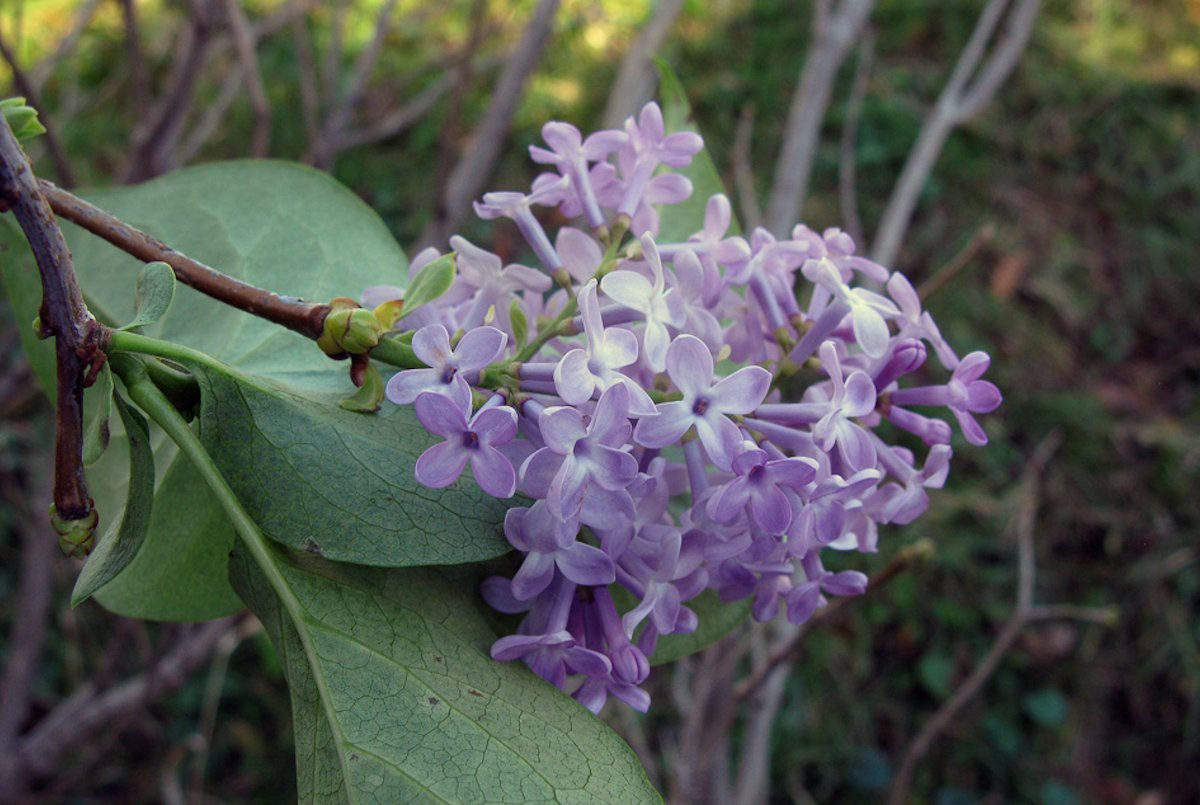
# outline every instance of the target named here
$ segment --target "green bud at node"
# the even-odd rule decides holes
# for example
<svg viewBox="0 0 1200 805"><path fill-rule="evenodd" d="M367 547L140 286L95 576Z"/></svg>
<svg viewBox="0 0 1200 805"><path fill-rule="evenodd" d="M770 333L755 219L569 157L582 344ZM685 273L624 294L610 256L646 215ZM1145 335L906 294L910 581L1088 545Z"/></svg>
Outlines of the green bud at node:
<svg viewBox="0 0 1200 805"><path fill-rule="evenodd" d="M383 325L372 311L360 307L352 300L344 297L332 300L330 304L331 309L325 320L322 334L317 340L317 344L327 355L336 358L352 355L366 354L377 345L385 330Z"/></svg>
<svg viewBox="0 0 1200 805"><path fill-rule="evenodd" d="M85 558L90 554L94 546L94 540L95 530L98 524L98 513L93 506L84 518L71 520L63 518L57 513L56 508L52 503L49 514L52 526L58 535L60 548L67 556L75 558Z"/></svg>

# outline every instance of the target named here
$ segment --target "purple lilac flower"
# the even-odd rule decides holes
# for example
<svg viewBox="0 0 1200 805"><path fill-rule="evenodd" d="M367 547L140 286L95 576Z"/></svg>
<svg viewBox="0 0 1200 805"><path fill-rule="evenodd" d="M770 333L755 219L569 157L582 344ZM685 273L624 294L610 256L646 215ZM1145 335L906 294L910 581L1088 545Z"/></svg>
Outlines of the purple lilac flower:
<svg viewBox="0 0 1200 805"><path fill-rule="evenodd" d="M596 547L576 540L573 535L568 539L562 538L558 519L550 510L545 500L539 500L530 508L510 509L505 518L505 534L512 546L525 553L526 558L512 581L512 593L517 599L528 600L542 593L552 582L556 571L574 583L582 585L600 585L612 583L615 579L615 566L612 559L603 551Z"/></svg>
<svg viewBox="0 0 1200 805"><path fill-rule="evenodd" d="M614 327L606 329L602 323L597 298L597 282L593 279L580 290L577 297L587 342L586 348L578 348L568 351L555 366L553 377L556 390L563 401L571 405L578 405L590 399L596 390L603 391L617 384L625 386L630 398L630 414L634 416L652 416L657 413L654 403L646 392L631 378L619 370L636 362L638 353L636 337L631 331Z"/></svg>
<svg viewBox="0 0 1200 805"><path fill-rule="evenodd" d="M430 432L446 439L422 452L415 465L415 474L418 481L429 488L441 488L455 482L469 461L477 484L487 493L496 497L505 498L512 496L516 485L516 475L511 462L496 448L513 440L517 430L517 414L508 406L483 407L468 421L469 407L460 407L459 402L426 390L418 396L414 406L419 421Z"/></svg>
<svg viewBox="0 0 1200 805"><path fill-rule="evenodd" d="M664 403L658 406L659 416L639 421L634 438L645 447L660 448L677 441L693 426L705 449L718 467L728 469L742 438L736 426L726 415L750 413L763 401L771 381L770 373L758 366L745 367L714 383L712 354L700 339L687 334L676 337L666 355L666 372L684 397L681 401Z"/></svg>
<svg viewBox="0 0 1200 805"><path fill-rule="evenodd" d="M602 278L601 287L604 293L616 302L641 314L645 322L644 346L647 363L656 372L661 372L664 366L670 337L666 325L678 327L684 323L684 313L681 301L674 289L666 289L663 267L653 239L643 235L642 242L645 257L654 278L653 284L640 274L631 270L616 271Z"/></svg>
<svg viewBox="0 0 1200 805"><path fill-rule="evenodd" d="M535 498L545 498L552 514L561 518L572 518L579 514L589 492L622 492L637 476L637 460L624 449L631 430L628 419L628 392L624 385L611 386L600 398L587 424L577 409L565 406L546 409L539 417L538 427L545 446L526 459L521 471L526 491Z"/></svg>
<svg viewBox="0 0 1200 805"><path fill-rule="evenodd" d="M447 396L461 409L469 409L471 393L468 377L492 362L501 354L507 341L506 334L493 327L479 327L465 333L455 349L451 349L447 329L440 324L433 324L417 330L412 339L412 348L417 357L431 368L404 370L394 375L386 385L386 396L396 404L411 404L422 392L431 391Z"/></svg>
<svg viewBox="0 0 1200 805"><path fill-rule="evenodd" d="M621 130L584 136L569 123L547 123L533 159L555 169L536 178L529 190L487 193L476 209L482 218L511 217L560 287L552 291L548 274L513 264L456 236L458 276L448 292L397 324L428 368L402 371L387 384L392 401L416 404L419 421L442 439L419 458L415 475L427 487L452 484L470 462L477 485L495 495L520 489L534 500L509 512L504 531L521 558L514 578L487 578L481 591L491 607L522 617L517 634L497 640L491 651L500 662L518 659L596 713L611 696L640 711L650 706L645 684L660 637L698 628L698 614L686 604L707 588L729 601L750 598L753 617L807 621L829 596L860 594L867 578L853 569L831 574L822 564L823 550L874 552L880 544L879 523L910 523L930 505L927 491L946 482L951 425L910 407L948 408L973 445L987 440L975 417L1000 405L1000 392L982 377L989 361L981 352L958 359L906 278L860 256L848 234L835 228L817 232L799 223L785 239L758 228L745 239L735 234L728 198L714 194L684 242L656 243L660 209L689 198L693 185L678 172L702 146L698 135L665 132L660 108L650 103ZM917 436L929 446L921 456L885 440L884 420ZM400 298L398 287L377 286L364 291L364 303ZM556 207L541 221L583 219L547 233L531 206ZM912 374L945 368L950 379L913 387ZM426 251L413 260L413 275L438 254ZM887 297L862 287L864 281L887 284ZM472 393L487 402L472 416ZM942 367L926 364L928 346Z"/></svg>
<svg viewBox="0 0 1200 805"><path fill-rule="evenodd" d="M980 379L990 365L990 359L985 353L976 351L964 356L954 371L948 383L942 386L925 386L897 390L892 396L892 402L898 405L942 405L950 408L969 443L978 446L985 445L988 440L986 434L971 414L978 413L988 413L996 409L1002 401L1002 396L994 384Z"/></svg>

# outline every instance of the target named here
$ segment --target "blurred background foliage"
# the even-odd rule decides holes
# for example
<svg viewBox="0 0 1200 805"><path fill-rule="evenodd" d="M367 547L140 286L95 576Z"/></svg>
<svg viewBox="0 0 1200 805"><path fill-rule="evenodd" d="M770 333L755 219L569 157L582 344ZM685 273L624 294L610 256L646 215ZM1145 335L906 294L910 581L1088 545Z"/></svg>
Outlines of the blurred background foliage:
<svg viewBox="0 0 1200 805"><path fill-rule="evenodd" d="M937 553L809 636L791 678L772 742L771 801L872 802L883 796L907 742L979 661L1012 608L1016 578L1012 529L1018 481L1031 451L1051 433L1063 440L1044 473L1036 522L1037 600L1116 608L1115 626L1057 620L1029 625L1001 667L919 767L913 794L922 802L1196 802L1200 795L1200 315L1200 5L1196 0L1047 0L1022 64L983 114L952 135L926 187L897 266L932 290L926 303L959 353L985 348L1006 403L986 424L993 443L985 450L959 449L950 482L916 526L884 529L876 569L905 544L930 536ZM44 790L90 802L205 797L225 801L279 801L294 790L287 694L268 642L248 628L179 692L95 739ZM688 0L662 52L681 77L718 167L731 185L738 120L754 112L749 154L760 202L765 197L807 38L808 6L784 0ZM983 5L972 0L880 0L871 18L875 52L856 142L858 202L866 230L872 231L912 142ZM524 151L548 118L596 129L618 64L651 7L647 2L566 0L557 16L555 33L514 117L511 139L488 187L523 189L535 172ZM56 127L80 184L111 184L129 150L143 105L134 94L120 2L104 0L68 56L44 79L41 114ZM403 244L415 240L430 220L438 185L489 101L490 81L478 80L439 102L402 134L339 154L332 171L379 211ZM0 299L0 473L6 506L0 511L0 634L23 616L11 607L21 562L20 533L46 504L51 420L19 353L13 316ZM535 4L403 1L359 108L385 110L428 87L474 34L481 54L503 56ZM54 620L33 693L35 715L45 714L87 678L114 679L146 666L179 626L137 624L110 617L91 603L71 612L65 603L75 567L55 558ZM294 41L283 34L262 39L258 52L272 113L270 155L297 160L306 154ZM2 0L0 28L20 65L41 64L70 29L80 4L71 0ZM839 142L854 59L842 71L817 156L805 220L816 227L838 225ZM346 69L371 40L379 0L317 4L306 20L319 59L341 12ZM164 84L185 14L179 2L137 2L147 74L155 87ZM632 725L668 772L677 718L664 674L650 714ZM193 162L246 156L254 114L243 96ZM505 253L516 249L513 231L473 221L464 233ZM226 64L210 64L197 88L199 110L215 102ZM281 0L246 0L247 18L261 20L282 6ZM41 141L28 146L41 173L54 177Z"/></svg>

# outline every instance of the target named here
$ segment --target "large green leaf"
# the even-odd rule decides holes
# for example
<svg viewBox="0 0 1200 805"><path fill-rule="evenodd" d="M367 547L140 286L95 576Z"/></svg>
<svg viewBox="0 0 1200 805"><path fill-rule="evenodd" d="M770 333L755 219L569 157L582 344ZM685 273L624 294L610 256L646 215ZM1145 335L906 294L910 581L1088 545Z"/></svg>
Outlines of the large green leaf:
<svg viewBox="0 0 1200 805"><path fill-rule="evenodd" d="M239 550L230 566L235 586L266 626L283 659L291 692L296 733L298 794L303 802L659 802L630 748L597 718L518 664L495 663L487 653L495 637L478 611L464 575L431 568L384 571L276 555L276 587Z"/></svg>
<svg viewBox="0 0 1200 805"><path fill-rule="evenodd" d="M706 148L695 155L687 167L670 169L688 178L693 184L693 194L683 203L661 207L659 241L666 243L681 242L702 229L705 209L710 197L716 194L728 195L710 154ZM656 63L660 77L659 90L666 132L688 131L699 132L692 115L686 94L678 78L667 64L661 60ZM739 229L736 219L730 224L730 234L736 234Z"/></svg>
<svg viewBox="0 0 1200 805"><path fill-rule="evenodd" d="M228 377L257 377L251 390L236 395L228 382L220 381L222 395L207 394L206 401L233 413L237 399L244 415L227 423L238 430L238 444L220 434L226 424L207 414L206 439L243 498L257 507L271 534L302 545L319 545L325 556L381 564L407 564L413 561L470 561L502 550L497 534L503 508L466 483L439 495L411 484L413 450L430 440L406 414L356 418L336 409L336 400L350 390L345 363L332 362L304 337L211 300L182 286L162 319L144 328L147 335L189 346L239 370ZM90 201L190 256L261 287L320 300L357 295L369 284L406 282L405 256L378 217L356 197L325 174L290 163L246 161L202 166L180 171L139 186L85 194ZM173 445L158 443L154 460L161 471L146 545L128 569L101 590L98 600L121 614L146 618L203 619L230 612L237 600L227 582L227 553L233 537L207 491L194 485L191 471L176 461ZM132 320L140 262L71 224L63 224L84 293L96 317L114 326ZM41 297L35 267L19 231L9 223L0 237L5 277L18 318L32 320ZM102 519L118 521L125 503L128 451L110 450L87 473ZM334 479L345 489L377 491L364 512L350 511L350 502L314 521L314 492ZM265 444L264 431L277 436L295 415L291 452L275 455L271 447L247 452L247 443ZM54 365L47 345L30 338L34 367L50 392ZM284 462L293 464L292 483L274 484L271 476ZM319 421L320 443L299 438ZM342 428L352 434L353 450L338 440ZM231 461L265 461L270 471ZM416 537L418 529L445 528ZM320 466L309 461L319 452Z"/></svg>
<svg viewBox="0 0 1200 805"><path fill-rule="evenodd" d="M444 490L426 489L415 480L412 467L423 449L435 441L418 423L410 407L395 407L372 417L344 411L333 401L318 402L234 373L196 367L202 390L201 438L220 471L263 532L290 547L340 561L379 566L403 566L462 563L490 559L511 550L499 530L508 506L463 479Z"/></svg>

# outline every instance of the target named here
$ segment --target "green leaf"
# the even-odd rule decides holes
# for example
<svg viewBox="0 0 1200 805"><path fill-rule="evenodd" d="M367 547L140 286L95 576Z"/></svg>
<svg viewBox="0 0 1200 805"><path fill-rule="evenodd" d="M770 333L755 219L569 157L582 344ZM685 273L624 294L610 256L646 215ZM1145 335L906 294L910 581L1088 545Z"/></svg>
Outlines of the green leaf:
<svg viewBox="0 0 1200 805"><path fill-rule="evenodd" d="M26 105L25 97L12 97L0 101L0 108L12 131L18 140L24 140L45 133L46 129L40 122L37 111L33 108Z"/></svg>
<svg viewBox="0 0 1200 805"><path fill-rule="evenodd" d="M108 446L111 439L110 420L114 394L114 383L111 370L106 362L97 376L92 393L96 398L96 404L90 415L84 435L82 458L85 465L89 466L98 461Z"/></svg>
<svg viewBox="0 0 1200 805"><path fill-rule="evenodd" d="M597 718L517 663L496 663L487 652L495 637L478 611L462 575L431 568L381 571L280 555L271 573L277 580L275 589L239 548L230 567L236 587L267 628L286 668L296 731L298 793L302 802L434 802L533 801L642 803L660 801L630 748Z"/></svg>
<svg viewBox="0 0 1200 805"><path fill-rule="evenodd" d="M510 321L513 329L514 339L514 346L519 347L523 346L526 342L528 333L528 323L526 315L519 301L515 300L510 304L509 313Z"/></svg>
<svg viewBox="0 0 1200 805"><path fill-rule="evenodd" d="M931 694L939 699L943 699L950 695L954 667L952 659L944 654L927 652L918 660L916 668L917 675L923 687Z"/></svg>
<svg viewBox="0 0 1200 805"><path fill-rule="evenodd" d="M90 597L129 566L143 544L150 523L154 493L154 462L146 420L119 397L115 397L115 404L124 427L129 446L130 464L130 478L125 509L118 525L108 530L87 560L77 580L71 596L71 606L77 606Z"/></svg>
<svg viewBox="0 0 1200 805"><path fill-rule="evenodd" d="M392 407L372 417L341 410L332 399L317 401L233 372L193 366L203 394L200 436L214 462L263 533L290 547L339 561L379 566L403 566L473 562L494 558L510 550L500 528L508 506L463 479L443 490L426 489L414 479L413 466L423 449L438 440L421 428L410 406Z"/></svg>
<svg viewBox="0 0 1200 805"><path fill-rule="evenodd" d="M142 269L137 279L135 298L135 315L133 320L119 329L124 330L133 330L156 322L164 316L174 298L176 283L174 271L168 264L158 261L146 264Z"/></svg>
<svg viewBox="0 0 1200 805"><path fill-rule="evenodd" d="M457 273L456 253L451 252L437 258L421 268L405 293L403 313L407 316L426 304L437 299L450 289Z"/></svg>
<svg viewBox="0 0 1200 805"><path fill-rule="evenodd" d="M688 178L693 183L693 194L681 204L665 206L660 210L660 227L658 241L665 243L681 242L702 229L705 209L711 196L718 194L728 195L710 154L706 148L695 155L688 166L671 170ZM692 118L692 112L685 92L676 74L664 60L656 58L655 63L659 73L660 83L659 89L665 128L668 133L683 131L699 132ZM737 234L740 230L736 218L731 221L729 235Z"/></svg>
<svg viewBox="0 0 1200 805"><path fill-rule="evenodd" d="M1056 689L1045 689L1032 692L1023 697L1022 704L1027 715L1039 725L1046 728L1054 728L1060 726L1066 718L1068 710L1068 705L1066 699L1061 692Z"/></svg>
<svg viewBox="0 0 1200 805"><path fill-rule="evenodd" d="M654 666L665 664L702 650L746 623L750 613L750 599L733 602L722 602L715 591L706 590L700 596L685 603L695 611L699 619L698 629L690 634L672 634L660 638L651 661Z"/></svg>
<svg viewBox="0 0 1200 805"><path fill-rule="evenodd" d="M385 387L379 370L372 364L368 364L364 371L362 384L355 393L339 401L339 407L345 410L363 414L374 413L378 411L385 396Z"/></svg>
<svg viewBox="0 0 1200 805"><path fill-rule="evenodd" d="M285 162L244 161L192 167L134 187L82 193L89 201L184 253L233 276L273 291L316 299L352 296L384 277L407 276L405 257L384 224L364 203L326 174ZM194 620L212 618L238 609L238 599L228 584L227 555L233 536L214 500L185 462L176 462L174 446L159 443L155 451L156 464L162 470L145 545L128 569L96 595L107 608L130 617ZM343 364L331 362L304 336L226 307L183 285L163 318L144 329L149 335L187 345L246 372L266 376L301 393L317 389L335 400L351 389ZM134 318L135 283L143 264L89 233L65 222L63 227L89 307L101 321L115 327ZM20 230L4 216L0 218L0 264L18 320L32 321L41 299L36 267ZM125 451L113 445L87 475L101 518L118 521L126 498ZM53 395L53 343L39 341L23 326L21 336L41 385Z"/></svg>

